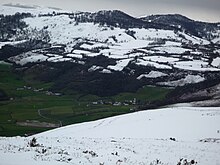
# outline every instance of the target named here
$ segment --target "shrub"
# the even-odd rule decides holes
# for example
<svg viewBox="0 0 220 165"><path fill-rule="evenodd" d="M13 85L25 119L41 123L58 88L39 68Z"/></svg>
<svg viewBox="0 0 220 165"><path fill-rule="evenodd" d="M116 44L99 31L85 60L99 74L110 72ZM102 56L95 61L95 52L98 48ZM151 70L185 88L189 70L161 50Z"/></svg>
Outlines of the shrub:
<svg viewBox="0 0 220 165"><path fill-rule="evenodd" d="M40 145L38 143L37 145L37 141L35 137L33 137L30 142L30 144L29 142L30 147L36 147Z"/></svg>

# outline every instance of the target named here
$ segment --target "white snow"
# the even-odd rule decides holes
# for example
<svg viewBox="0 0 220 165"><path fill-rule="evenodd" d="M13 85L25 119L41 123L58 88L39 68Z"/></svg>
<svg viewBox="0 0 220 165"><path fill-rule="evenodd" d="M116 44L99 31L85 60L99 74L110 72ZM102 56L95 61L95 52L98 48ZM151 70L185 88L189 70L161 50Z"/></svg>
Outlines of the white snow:
<svg viewBox="0 0 220 165"><path fill-rule="evenodd" d="M205 80L205 78L200 76L201 75L188 75L184 78L179 80L173 81L171 81L159 83L158 84L169 86L175 86L173 87L179 86L183 86L187 84L190 84L197 83L201 82Z"/></svg>
<svg viewBox="0 0 220 165"><path fill-rule="evenodd" d="M31 164L38 165L83 164L122 164L126 165L143 164L156 164L157 159L162 162L160 164L172 165L178 163L179 159L183 158L189 161L194 160L199 164L210 165L208 164L217 165L220 163L220 135L219 131L220 111L219 107L206 108L196 107L174 107L155 110L151 110L133 113L104 119L85 123L72 125L56 129L26 138L16 137L10 138L0 137L0 163L6 165L14 165L16 160L16 165L20 165ZM28 147L28 144L32 137L36 137L40 147ZM169 139L175 137L175 141ZM46 152L42 152L45 148Z"/></svg>
<svg viewBox="0 0 220 165"><path fill-rule="evenodd" d="M216 37L211 41L214 43L218 43L219 45L220 41L220 30L216 30L215 32L212 32L212 36L213 35ZM220 25L217 26L220 27Z"/></svg>
<svg viewBox="0 0 220 165"><path fill-rule="evenodd" d="M8 65L12 65L12 64L4 61L0 61L0 64Z"/></svg>
<svg viewBox="0 0 220 165"><path fill-rule="evenodd" d="M139 60L137 64L146 66L151 65L157 68L164 69L172 69L172 65L177 68L189 70L204 71L218 71L218 69L207 65L209 64L205 61L194 61L196 62L184 61L181 62L177 59L182 59L178 55L188 51L194 54L201 54L201 52L181 47L182 43L203 44L207 44L210 42L194 36L189 35L184 32L179 32L177 33L172 30L164 30L148 28L149 29L141 28L131 28L128 30L134 31L134 38L127 34L125 29L118 28L114 27L113 29L109 27L91 23L77 23L67 15L58 15L39 17L38 14L43 13L51 13L57 10L48 9L44 9L37 7L34 9L24 9L12 7L2 6L0 8L0 13L5 14L29 11L37 17L23 19L29 26L26 28L33 38L37 37L38 33L36 32L43 29L47 30L50 37L50 42L53 47L60 47L59 44L66 45L65 50L66 58L64 55L62 61L69 60L71 59L66 57L80 58L84 55L91 57L103 55L117 60L117 66L108 66L109 69L121 71L135 56L144 58ZM173 57L157 56L148 56L154 53L167 53L172 54ZM61 61L61 59L49 58L48 61ZM82 44L79 49L73 47L82 42ZM9 44L4 42L5 43L0 43L0 47L6 44ZM98 48L96 53L91 49ZM175 54L178 58L173 58ZM162 63L170 63L166 65ZM121 60L126 58L128 60Z"/></svg>
<svg viewBox="0 0 220 165"><path fill-rule="evenodd" d="M179 54L183 53L189 49L180 48L181 44L182 38L180 37L171 30L142 29L134 28L128 30L134 30L136 39L126 34L124 29L116 28L115 27L112 31L109 27L105 27L105 30L101 27L92 23L80 23L76 25L75 22L66 15L62 15L58 16L48 17L43 17L27 18L23 20L29 25L29 29L37 28L39 30L47 26L51 40L50 42L53 44L67 44L68 50L71 50L71 46L68 46L77 38L85 38L89 40L94 40L98 41L89 44L85 43L79 47L91 50L91 49L99 47L105 48L99 52L106 56L110 56L112 58L122 58L127 54L135 49L138 49L149 46L149 44L158 40L165 39L174 39L177 41L166 41L164 47L157 47L153 49L154 51L172 53ZM72 53L86 53L89 57L91 52L88 51L76 50ZM112 35L116 38L117 42L112 39ZM153 52L150 49L149 52ZM188 38L192 39L191 37Z"/></svg>
<svg viewBox="0 0 220 165"><path fill-rule="evenodd" d="M80 59L84 57L80 54L67 54L66 56L68 57L79 58Z"/></svg>
<svg viewBox="0 0 220 165"><path fill-rule="evenodd" d="M0 50L3 46L8 45L14 45L25 42L27 40L24 40L20 41L14 41L8 42L10 41L6 42L0 42Z"/></svg>
<svg viewBox="0 0 220 165"><path fill-rule="evenodd" d="M142 58L149 61L159 62L172 63L170 62L180 61L178 60L180 59L171 57L159 56L150 56Z"/></svg>
<svg viewBox="0 0 220 165"><path fill-rule="evenodd" d="M46 60L52 62L56 60L61 59L64 57L59 55L56 55L52 56Z"/></svg>
<svg viewBox="0 0 220 165"><path fill-rule="evenodd" d="M151 72L147 74L143 74L136 78L139 80L143 78L143 77L150 78L156 78L160 77L167 76L167 74L157 71L151 71Z"/></svg>
<svg viewBox="0 0 220 165"><path fill-rule="evenodd" d="M212 63L212 67L213 66L220 68L220 57L216 57L218 58L213 59Z"/></svg>
<svg viewBox="0 0 220 165"><path fill-rule="evenodd" d="M102 138L109 138L113 137L122 138L124 137L129 138L158 138L165 139L171 137L171 136L176 138L179 140L190 140L190 141L203 139L206 138L220 138L220 134L217 133L217 130L220 129L218 124L220 120L220 108L216 107L217 108L185 107L178 107L174 108L169 108L154 110L143 111L109 118L99 120L85 123L72 125L56 129L42 133L36 136L37 137L45 136L48 137L59 137L59 135L63 135L69 137L79 137Z"/></svg>
<svg viewBox="0 0 220 165"><path fill-rule="evenodd" d="M106 27L108 30L103 31L101 27L92 23L79 23L77 26L75 22L66 15L62 15L58 16L48 17L43 17L27 18L23 20L29 25L28 29L32 28L32 29L36 28L40 31L43 27L48 26L47 30L50 32L51 43L56 44L69 44L77 38L86 38L90 40L97 40L100 42L104 42L108 39L110 39L113 35L117 37L118 43L130 41L134 39L124 33L123 29L118 28L114 28L114 30L113 31Z"/></svg>
<svg viewBox="0 0 220 165"><path fill-rule="evenodd" d="M137 33L135 33L135 37L138 39L145 40L154 41L158 38L163 39L178 38L178 36L173 32L175 31L169 30L164 30L150 29L152 28L148 29L144 29L144 28L142 29L134 28L129 30L133 30Z"/></svg>
<svg viewBox="0 0 220 165"><path fill-rule="evenodd" d="M190 51L190 49L186 49L181 47L171 46L165 47L167 46L162 46L164 47L156 47L152 49L155 50L159 53L164 53L177 54L181 54L187 51Z"/></svg>
<svg viewBox="0 0 220 165"><path fill-rule="evenodd" d="M148 61L139 59L136 64L138 65L149 66L154 67L160 69L172 69L172 67L164 64L160 64L155 62Z"/></svg>
<svg viewBox="0 0 220 165"><path fill-rule="evenodd" d="M113 73L111 71L107 69L103 69L103 70L99 72L104 73L110 74L111 73Z"/></svg>
<svg viewBox="0 0 220 165"><path fill-rule="evenodd" d="M91 45L87 44L84 44L80 46L81 48L90 49L90 50L95 48L102 47L107 47L108 45L107 44L99 43L95 43Z"/></svg>
<svg viewBox="0 0 220 165"><path fill-rule="evenodd" d="M205 44L203 45L207 44L210 44L210 42L206 40L193 36L191 36L183 32L179 32L179 34L183 35L188 43L189 41L194 44L202 44L200 45Z"/></svg>
<svg viewBox="0 0 220 165"><path fill-rule="evenodd" d="M213 52L216 53L220 54L220 49L217 49Z"/></svg>
<svg viewBox="0 0 220 165"><path fill-rule="evenodd" d="M180 47L182 43L180 42L166 41L165 46L173 46Z"/></svg>
<svg viewBox="0 0 220 165"><path fill-rule="evenodd" d="M45 61L49 58L46 56L41 54L30 52L26 53L24 53L20 55L13 57L9 58L9 60L16 63L17 64L24 65L30 62L34 63L36 62L40 62Z"/></svg>
<svg viewBox="0 0 220 165"><path fill-rule="evenodd" d="M75 61L71 59L73 58L56 58L58 59L53 59L52 62L58 62L71 61L75 62Z"/></svg>
<svg viewBox="0 0 220 165"><path fill-rule="evenodd" d="M99 53L90 53L88 54L87 55L87 56L92 57L99 56L101 54Z"/></svg>
<svg viewBox="0 0 220 165"><path fill-rule="evenodd" d="M91 67L87 70L90 72L97 71L95 70L103 69L103 67L97 66L95 65Z"/></svg>
<svg viewBox="0 0 220 165"><path fill-rule="evenodd" d="M91 52L83 50L74 50L73 53L76 54L87 54L91 53Z"/></svg>
<svg viewBox="0 0 220 165"><path fill-rule="evenodd" d="M122 71L129 63L132 59L123 59L125 60L120 60L116 62L118 63L114 66L111 66L113 65L106 67L109 69L117 71Z"/></svg>
<svg viewBox="0 0 220 165"><path fill-rule="evenodd" d="M200 71L220 71L220 69L215 68L208 66L208 62L197 60L193 60L195 61L182 61L176 62L174 63L174 67L181 69L187 70Z"/></svg>

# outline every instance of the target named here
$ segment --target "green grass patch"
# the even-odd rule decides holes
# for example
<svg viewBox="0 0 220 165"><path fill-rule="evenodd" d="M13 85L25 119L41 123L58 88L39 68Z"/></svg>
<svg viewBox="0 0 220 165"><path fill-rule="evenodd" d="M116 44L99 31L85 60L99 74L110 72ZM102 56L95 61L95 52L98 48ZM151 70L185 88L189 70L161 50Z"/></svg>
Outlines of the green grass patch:
<svg viewBox="0 0 220 165"><path fill-rule="evenodd" d="M45 131L50 129L48 128L44 128L28 127L18 126L14 124L0 124L0 136L24 136L26 134L34 134L39 133Z"/></svg>
<svg viewBox="0 0 220 165"><path fill-rule="evenodd" d="M130 113L132 109L139 105L124 105L125 100L134 100L135 97L141 104L149 101L165 99L166 94L170 91L169 89L154 87L145 87L140 89L134 93L122 93L115 96L104 98L92 95L83 95L77 92L68 95L56 96L52 96L46 95L45 91L49 89L52 85L52 83L45 83L32 80L31 77L23 77L20 75L13 72L11 65L4 64L0 64L0 87L11 99L7 101L0 101L0 136L12 136L23 135L27 133L30 134L41 132L51 128L42 128L18 126L15 122L24 122L28 120L36 120L40 122L45 122L57 124L61 121L63 125L85 122L122 114ZM121 106L116 106L108 104L102 104L100 103L96 105L92 102L100 102L100 100L108 102L122 102ZM32 89L39 89L41 88L45 90L37 92ZM31 89L24 89L23 86L31 86ZM39 109L40 111L42 116L39 115Z"/></svg>
<svg viewBox="0 0 220 165"><path fill-rule="evenodd" d="M143 102L147 102L157 100L161 100L165 98L165 97L171 90L166 88L158 87L152 87L146 86L140 89L135 93L121 93L112 98L117 101L132 100L135 98L140 101Z"/></svg>

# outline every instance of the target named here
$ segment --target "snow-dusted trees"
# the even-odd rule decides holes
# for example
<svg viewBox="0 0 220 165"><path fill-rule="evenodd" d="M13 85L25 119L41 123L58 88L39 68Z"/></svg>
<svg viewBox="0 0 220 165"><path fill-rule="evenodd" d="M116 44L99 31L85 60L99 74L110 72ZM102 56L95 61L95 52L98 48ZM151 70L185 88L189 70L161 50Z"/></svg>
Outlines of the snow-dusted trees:
<svg viewBox="0 0 220 165"><path fill-rule="evenodd" d="M31 17L31 14L29 13L17 13L14 15L9 15L3 16L5 15L0 15L0 41L4 41L9 39L16 35L17 31L21 30L27 26L23 20L22 22L22 19L27 17Z"/></svg>

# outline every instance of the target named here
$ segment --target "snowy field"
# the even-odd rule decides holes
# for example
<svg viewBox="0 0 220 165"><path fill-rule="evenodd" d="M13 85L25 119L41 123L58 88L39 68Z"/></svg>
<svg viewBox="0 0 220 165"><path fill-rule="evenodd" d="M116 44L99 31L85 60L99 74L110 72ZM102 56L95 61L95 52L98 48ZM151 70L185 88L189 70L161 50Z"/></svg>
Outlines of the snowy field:
<svg viewBox="0 0 220 165"><path fill-rule="evenodd" d="M220 165L220 108L180 107L172 107L163 109L143 111L85 123L72 125L56 129L27 138L17 137L8 138L0 137L0 164L5 165L22 165L26 164L37 165L55 165L70 164L74 165L85 164L110 164L151 165L159 164L168 165L175 165L182 159L187 159L188 163L192 160L202 165ZM30 147L28 144L33 137L36 137L38 146L36 147Z"/></svg>

